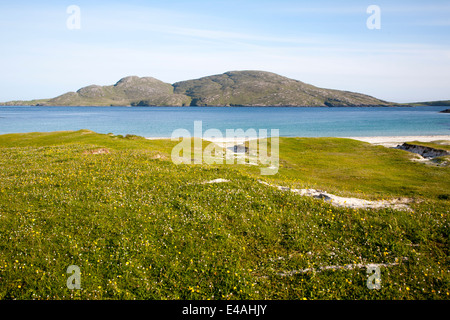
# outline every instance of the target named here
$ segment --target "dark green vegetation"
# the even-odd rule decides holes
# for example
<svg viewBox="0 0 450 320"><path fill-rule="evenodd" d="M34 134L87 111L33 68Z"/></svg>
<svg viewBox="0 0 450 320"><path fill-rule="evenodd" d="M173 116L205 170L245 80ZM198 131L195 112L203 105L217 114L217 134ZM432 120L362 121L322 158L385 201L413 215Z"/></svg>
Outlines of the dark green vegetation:
<svg viewBox="0 0 450 320"><path fill-rule="evenodd" d="M450 168L429 166L410 161L411 154L402 150L388 149L349 139L311 139L281 138L280 143L280 172L272 177L261 177L258 169L244 165L174 165L170 159L170 151L177 142L161 140L147 140L134 136L103 135L84 130L75 132L12 134L0 136L0 299L304 299L449 299L449 254ZM300 196L261 184L258 179L289 186L321 188L336 193L376 199L403 196L415 198L411 211L379 210L357 210L335 207L323 201ZM381 268L381 290L368 290L366 268L319 270L324 267L380 263L393 264ZM69 290L66 286L68 265L78 265L81 270L81 290ZM217 178L229 179L226 183L202 184ZM284 276L279 274L308 268L307 272ZM95 150L106 150L110 153L96 154Z"/></svg>
<svg viewBox="0 0 450 320"><path fill-rule="evenodd" d="M193 80L178 82L172 85L150 77L141 78L134 76L123 78L114 85L110 86L91 85L80 89L76 92L70 92L49 100L17 101L4 103L0 105L34 105L57 106L193 106L326 106L331 107L354 106L389 106L397 104L384 101L362 94L351 92L319 88L299 81L287 78L273 73L260 71L234 71Z"/></svg>

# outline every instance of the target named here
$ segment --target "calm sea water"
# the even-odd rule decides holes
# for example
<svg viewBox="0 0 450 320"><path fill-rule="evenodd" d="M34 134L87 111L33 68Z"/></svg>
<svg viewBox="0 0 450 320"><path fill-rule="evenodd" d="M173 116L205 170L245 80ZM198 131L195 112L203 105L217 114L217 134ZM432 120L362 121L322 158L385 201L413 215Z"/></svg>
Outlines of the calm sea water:
<svg viewBox="0 0 450 320"><path fill-rule="evenodd" d="M225 129L269 129L279 129L280 136L319 137L374 136L409 135L433 135L450 134L450 114L438 113L448 107L342 108L337 108L249 107L131 107L0 107L0 134L10 133L41 132L87 129L100 133L134 134L146 137L170 137L175 129L184 128L194 134L194 121L202 121L203 131L212 128L219 129L225 137Z"/></svg>

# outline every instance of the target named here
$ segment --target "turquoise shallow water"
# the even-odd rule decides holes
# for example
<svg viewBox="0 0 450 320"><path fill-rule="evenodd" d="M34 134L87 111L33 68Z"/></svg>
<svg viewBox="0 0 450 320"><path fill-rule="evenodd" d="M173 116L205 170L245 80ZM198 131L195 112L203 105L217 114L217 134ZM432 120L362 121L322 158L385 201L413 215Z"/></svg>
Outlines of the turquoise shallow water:
<svg viewBox="0 0 450 320"><path fill-rule="evenodd" d="M0 107L0 134L11 133L36 132L88 129L99 133L134 134L146 137L170 137L173 131L180 128L186 129L194 135L194 121L202 121L203 131L212 128L219 129L225 137L226 129L269 129L279 129L280 136L323 137L433 135L443 135L450 134L450 114L437 112L449 107L340 108L248 107L102 107L23 107Z"/></svg>

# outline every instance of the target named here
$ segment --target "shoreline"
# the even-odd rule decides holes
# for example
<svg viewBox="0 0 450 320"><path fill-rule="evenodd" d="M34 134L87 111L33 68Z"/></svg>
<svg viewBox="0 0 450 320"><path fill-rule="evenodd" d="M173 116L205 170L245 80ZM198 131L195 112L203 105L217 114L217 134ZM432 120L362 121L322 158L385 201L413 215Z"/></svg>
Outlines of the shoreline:
<svg viewBox="0 0 450 320"><path fill-rule="evenodd" d="M407 142L417 141L422 142L429 142L434 141L445 140L450 141L450 135L416 135L412 136L384 136L362 137L344 137L347 138L357 140L370 143L376 145L381 145L387 147L395 147L400 144Z"/></svg>
<svg viewBox="0 0 450 320"><path fill-rule="evenodd" d="M337 137L339 138L343 138L356 140L376 145L381 145L387 147L394 147L400 144L407 142L417 141L424 142L428 142L442 140L446 140L450 141L450 135L416 135L412 136L382 136L360 137ZM241 144L251 139L247 138L225 138L217 138L203 139L211 142L223 144L229 142L236 142L237 144ZM171 137L144 137L149 140L171 139ZM314 137L299 137L302 138L316 138Z"/></svg>

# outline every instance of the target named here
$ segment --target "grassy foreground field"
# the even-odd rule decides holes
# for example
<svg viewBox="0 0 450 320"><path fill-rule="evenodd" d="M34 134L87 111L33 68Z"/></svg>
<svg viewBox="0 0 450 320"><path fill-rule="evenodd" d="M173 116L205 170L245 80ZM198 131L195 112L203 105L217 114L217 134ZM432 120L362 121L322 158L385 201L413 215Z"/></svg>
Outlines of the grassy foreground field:
<svg viewBox="0 0 450 320"><path fill-rule="evenodd" d="M257 167L242 165L174 165L169 154L177 142L97 134L87 130L73 132L14 134L0 136L0 299L449 299L449 244L450 168L430 166L412 161L409 153L348 139L326 138L280 138L280 172L273 176L261 176ZM322 189L334 194L371 199L406 197L414 200L409 211L337 208L322 200L304 197L259 183L258 179L284 186ZM381 289L368 289L367 264L381 264ZM81 290L67 289L67 267L77 264L81 271ZM210 184L204 182L220 178L230 182ZM95 149L106 153L96 154Z"/></svg>

